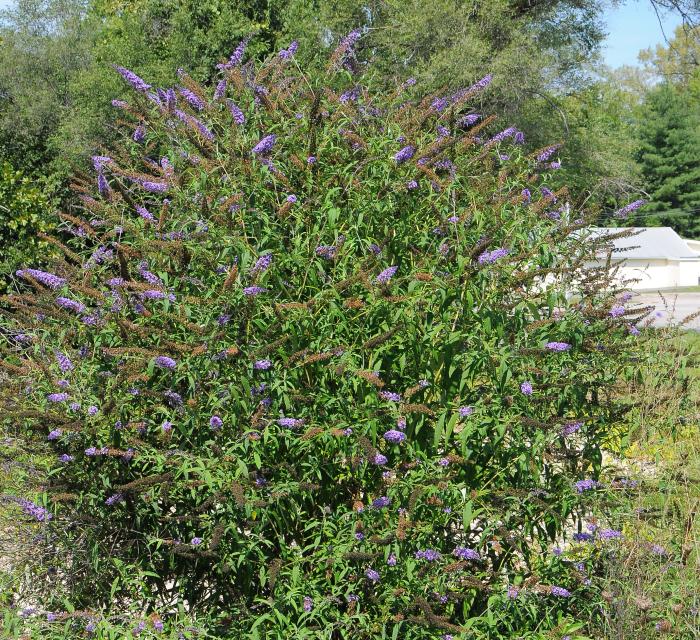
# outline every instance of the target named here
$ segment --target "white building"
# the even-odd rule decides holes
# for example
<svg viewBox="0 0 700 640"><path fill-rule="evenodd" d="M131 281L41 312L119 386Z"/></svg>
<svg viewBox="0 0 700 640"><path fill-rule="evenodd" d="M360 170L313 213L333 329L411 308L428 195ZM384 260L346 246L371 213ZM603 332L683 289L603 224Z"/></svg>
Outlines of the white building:
<svg viewBox="0 0 700 640"><path fill-rule="evenodd" d="M611 258L614 265L619 265L617 276L620 281L638 280L625 285L632 290L657 290L700 285L700 240L684 240L672 229L668 227L629 228L641 232L636 235L612 240L613 249ZM625 229L617 228L595 228L591 230L595 235L619 233ZM604 264L608 256L601 254L600 259L591 265Z"/></svg>

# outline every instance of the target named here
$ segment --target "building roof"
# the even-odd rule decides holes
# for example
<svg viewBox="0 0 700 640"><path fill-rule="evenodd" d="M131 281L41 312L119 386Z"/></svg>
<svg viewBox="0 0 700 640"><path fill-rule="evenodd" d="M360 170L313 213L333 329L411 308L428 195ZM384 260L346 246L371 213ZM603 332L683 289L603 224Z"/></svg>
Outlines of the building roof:
<svg viewBox="0 0 700 640"><path fill-rule="evenodd" d="M612 239L612 243L614 247L613 258L628 259L700 259L700 253L691 249L687 242L682 238L670 227L635 227L628 230L641 231L637 234L629 237ZM595 236L619 233L626 229L616 228L603 228L598 227L590 229Z"/></svg>

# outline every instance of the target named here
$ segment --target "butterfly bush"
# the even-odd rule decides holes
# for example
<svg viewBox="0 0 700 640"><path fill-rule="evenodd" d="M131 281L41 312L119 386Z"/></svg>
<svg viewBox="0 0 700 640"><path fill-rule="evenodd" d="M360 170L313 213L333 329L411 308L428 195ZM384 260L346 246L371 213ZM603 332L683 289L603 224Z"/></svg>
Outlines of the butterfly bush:
<svg viewBox="0 0 700 640"><path fill-rule="evenodd" d="M605 291L606 272L585 267L597 252L596 238L583 242L586 212L574 223L548 215L555 200L537 173L542 156L525 156L513 127L496 129L491 118L472 113L478 93L489 89L490 76L454 96L423 96L413 81L389 95L370 95L355 72L362 34L355 32L343 40L323 75L308 74L293 60L296 45L259 65L243 64L247 40L219 68L213 86L201 86L181 72L179 87L156 90L132 71L116 67L132 97L114 101L125 129L121 143L95 159L95 176L76 179L76 206L60 216L68 228L84 231L56 239L64 257L47 272L28 266L17 272L16 292L3 298L3 336L27 336L0 343L2 421L53 452L46 510L22 507L51 529L52 570L35 565L46 608L62 621L78 614L56 612L70 600L96 627L134 606L170 621L179 605L234 637L459 638L519 621L521 628L553 629L587 589L570 566L552 559L548 550L597 485L601 441L621 414L609 391L627 371L638 340L628 331L636 312L611 313L618 292ZM153 617L129 622L156 629Z"/></svg>

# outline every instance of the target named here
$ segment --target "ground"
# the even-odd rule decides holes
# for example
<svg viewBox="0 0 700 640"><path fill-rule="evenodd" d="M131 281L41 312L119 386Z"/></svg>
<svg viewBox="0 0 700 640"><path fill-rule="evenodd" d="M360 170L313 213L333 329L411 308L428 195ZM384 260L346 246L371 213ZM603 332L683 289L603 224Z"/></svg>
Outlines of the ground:
<svg viewBox="0 0 700 640"><path fill-rule="evenodd" d="M680 291L676 292L649 292L636 294L632 301L637 304L648 305L653 305L660 316L654 318L654 326L667 326L672 322L679 322L691 314L700 313L700 291ZM689 329L700 330L700 315L684 325Z"/></svg>

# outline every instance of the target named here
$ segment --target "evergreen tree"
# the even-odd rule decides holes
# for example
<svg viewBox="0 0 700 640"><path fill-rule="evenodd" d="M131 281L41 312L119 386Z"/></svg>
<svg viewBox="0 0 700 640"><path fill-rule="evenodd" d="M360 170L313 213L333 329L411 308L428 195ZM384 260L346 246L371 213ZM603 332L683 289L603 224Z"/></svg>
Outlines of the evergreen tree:
<svg viewBox="0 0 700 640"><path fill-rule="evenodd" d="M643 117L639 132L640 142L637 155L641 168L645 189L652 197L640 215L659 212L659 216L636 218L637 222L643 221L644 225L661 224L672 226L681 236L700 237L700 109L688 92L680 92L666 82L648 93L642 112Z"/></svg>

